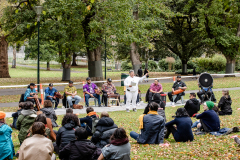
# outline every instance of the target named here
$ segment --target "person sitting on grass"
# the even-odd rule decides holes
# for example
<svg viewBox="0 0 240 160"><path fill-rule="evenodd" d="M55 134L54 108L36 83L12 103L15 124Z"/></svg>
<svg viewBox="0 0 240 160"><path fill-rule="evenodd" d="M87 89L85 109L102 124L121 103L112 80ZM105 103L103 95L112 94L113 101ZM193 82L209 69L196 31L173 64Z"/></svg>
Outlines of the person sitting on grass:
<svg viewBox="0 0 240 160"><path fill-rule="evenodd" d="M52 141L45 137L45 125L41 122L35 122L32 127L32 132L33 136L24 140L24 141L21 146L19 152L19 160L50 160L53 158L52 156L56 157L55 156L53 153L54 149L53 146Z"/></svg>
<svg viewBox="0 0 240 160"><path fill-rule="evenodd" d="M184 107L186 110L189 116L191 117L195 114L198 113L199 109L200 111L200 104L198 100L196 98L196 94L194 93L190 93L189 99L190 98L186 103Z"/></svg>
<svg viewBox="0 0 240 160"><path fill-rule="evenodd" d="M75 140L75 130L80 127L80 125L79 120L77 116L73 114L66 114L63 119L62 122L62 127L58 130L56 138L56 143L53 143L54 147L54 151L58 154L61 149L62 149L68 144L72 141Z"/></svg>
<svg viewBox="0 0 240 160"><path fill-rule="evenodd" d="M220 114L218 115L232 115L232 110L231 106L232 102L231 98L229 94L229 91L227 90L222 90L222 96L218 104L218 108L222 111L217 112Z"/></svg>
<svg viewBox="0 0 240 160"><path fill-rule="evenodd" d="M15 155L14 147L13 144L11 136L12 132L12 130L6 123L6 113L1 111L0 112L0 149L1 147L0 155L0 159L3 160L10 160L10 159L12 160L14 155Z"/></svg>
<svg viewBox="0 0 240 160"><path fill-rule="evenodd" d="M59 158L62 160L96 160L99 156L101 154L101 150L96 147L91 141L87 139L88 137L88 132L85 128L79 127L81 128L76 129L75 134L76 140L72 141L61 150L60 150L59 154Z"/></svg>
<svg viewBox="0 0 240 160"><path fill-rule="evenodd" d="M88 107L86 110L87 114L87 116L83 118L80 118L80 121L81 127L85 127L84 128L86 127L88 132L88 136L92 136L92 118L97 118L99 117L92 107Z"/></svg>
<svg viewBox="0 0 240 160"><path fill-rule="evenodd" d="M139 118L140 124L141 134L131 131L130 134L130 135L133 139L137 140L138 143L143 144L159 144L164 142L164 135L165 121L163 117L159 115L158 114L158 110L159 106L157 103L153 102L149 104L149 112L145 115L141 115Z"/></svg>
<svg viewBox="0 0 240 160"><path fill-rule="evenodd" d="M56 123L57 117L55 111L52 107L52 102L49 100L45 100L44 103L44 108L41 109L41 110L46 116L46 117L51 119L53 127L58 127L58 124Z"/></svg>
<svg viewBox="0 0 240 160"><path fill-rule="evenodd" d="M108 144L110 144L110 138L111 136L118 127L111 118L110 118L108 113L106 112L102 112L101 114L101 118L96 125L96 131L93 135L91 140L98 148L102 148Z"/></svg>
<svg viewBox="0 0 240 160"><path fill-rule="evenodd" d="M71 108L67 108L66 110L66 114L73 114L73 109Z"/></svg>
<svg viewBox="0 0 240 160"><path fill-rule="evenodd" d="M205 101L203 107L204 111L203 113L196 116L197 119L200 119L200 124L199 122L197 126L198 130L205 132L210 132L219 131L220 129L220 121L218 116L215 111L212 110L213 106L214 108L214 103L211 101L207 101L206 103Z"/></svg>
<svg viewBox="0 0 240 160"><path fill-rule="evenodd" d="M19 131L18 137L19 139L20 144L25 140L27 133L29 129L32 125L34 123L35 119L37 116L36 111L34 109L33 103L29 101L28 101L24 103L24 107L19 116L16 123L17 128Z"/></svg>
<svg viewBox="0 0 240 160"><path fill-rule="evenodd" d="M13 123L11 124L10 125L11 129L12 128L18 129L17 128L16 124L18 117L23 109L24 103L25 102L21 102L19 103L19 107L17 111L18 112L13 113L12 115L13 119Z"/></svg>
<svg viewBox="0 0 240 160"><path fill-rule="evenodd" d="M130 156L131 150L131 146L129 142L128 137L125 130L123 128L120 128L116 129L110 139L111 140L110 145L108 145L103 148L102 149L102 153L98 159L99 160L105 160L103 159L110 160L131 160Z"/></svg>
<svg viewBox="0 0 240 160"><path fill-rule="evenodd" d="M176 142L182 142L193 141L194 138L191 127L192 125L192 121L188 114L188 113L185 108L178 108L176 112L176 116L175 119L167 123L166 124L167 132L164 137L165 138L167 139L172 132L174 138ZM176 129L174 125L178 126L177 127Z"/></svg>

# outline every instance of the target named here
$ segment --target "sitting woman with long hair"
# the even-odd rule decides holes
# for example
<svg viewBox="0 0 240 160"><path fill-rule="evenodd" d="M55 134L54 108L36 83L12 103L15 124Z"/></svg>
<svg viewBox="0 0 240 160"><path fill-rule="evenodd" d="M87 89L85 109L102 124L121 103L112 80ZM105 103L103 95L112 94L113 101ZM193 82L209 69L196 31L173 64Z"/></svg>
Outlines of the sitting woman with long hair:
<svg viewBox="0 0 240 160"><path fill-rule="evenodd" d="M229 94L229 91L227 90L222 90L222 96L218 104L218 108L222 111L217 112L220 114L218 115L232 115L232 110L231 106L232 102L231 98Z"/></svg>
<svg viewBox="0 0 240 160"><path fill-rule="evenodd" d="M185 108L178 108L176 112L176 116L175 119L165 124L165 126L167 129L167 133L166 133L164 138L166 138L167 139L172 132L174 138L176 142L182 142L193 141L194 138L191 127L192 125L192 121L187 112ZM177 128L174 126L175 124L177 127Z"/></svg>

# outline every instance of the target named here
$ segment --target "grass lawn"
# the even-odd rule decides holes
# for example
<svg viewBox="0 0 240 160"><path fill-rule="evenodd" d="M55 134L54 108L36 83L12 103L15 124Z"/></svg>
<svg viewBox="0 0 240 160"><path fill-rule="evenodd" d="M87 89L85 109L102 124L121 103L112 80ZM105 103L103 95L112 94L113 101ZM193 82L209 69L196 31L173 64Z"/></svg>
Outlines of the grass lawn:
<svg viewBox="0 0 240 160"><path fill-rule="evenodd" d="M195 136L195 140L192 142L182 143L178 143L174 141L172 135L164 141L170 143L170 147L161 147L158 145L145 145L137 144L135 140L130 138L131 148L131 158L134 159L183 159L240 159L239 153L240 149L231 137L231 136L236 135L240 135L240 133L217 137L207 134L208 135ZM137 131L139 134L139 123L138 118L143 112L143 110L139 110L136 112L125 113L124 111L110 112L110 116L115 122L118 126L126 129L128 136L131 131ZM233 102L232 107L233 111L233 115L229 116L220 116L221 124L221 128L227 127L228 128L239 126L240 122L239 119L239 115L240 111L238 111L240 100L240 96L239 91L229 91ZM173 119L172 116L176 111L178 107L166 107L166 113L167 121L171 121ZM19 148L19 142L17 137L18 131L14 129L12 136L16 152ZM221 96L221 92L215 92L216 98L219 100ZM63 117L62 115L58 117L57 123L60 124ZM7 122L8 124L12 123L12 118L7 118ZM79 117L83 117L87 115L84 114L80 114ZM194 122L197 120L193 117L192 120ZM203 111L203 107L201 106L201 112ZM187 98L190 95L186 95Z"/></svg>

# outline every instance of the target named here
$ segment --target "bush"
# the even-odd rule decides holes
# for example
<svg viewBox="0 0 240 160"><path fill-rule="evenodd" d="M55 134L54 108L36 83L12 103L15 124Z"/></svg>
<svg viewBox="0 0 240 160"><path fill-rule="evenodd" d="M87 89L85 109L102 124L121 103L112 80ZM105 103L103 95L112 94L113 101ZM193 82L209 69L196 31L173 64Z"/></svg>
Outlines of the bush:
<svg viewBox="0 0 240 160"><path fill-rule="evenodd" d="M175 65L175 70L178 70L182 68L182 63L180 59L178 61L177 59L174 65Z"/></svg>
<svg viewBox="0 0 240 160"><path fill-rule="evenodd" d="M122 63L121 65L122 71L128 71L132 69L132 64L129 62L125 62L127 61L123 62Z"/></svg>
<svg viewBox="0 0 240 160"><path fill-rule="evenodd" d="M159 68L163 71L166 71L168 68L168 63L164 60L166 59L163 59L159 61L158 64Z"/></svg>
<svg viewBox="0 0 240 160"><path fill-rule="evenodd" d="M155 61L151 60L149 60L148 63L148 67L147 67L149 71L153 71L157 69L158 69L157 63ZM145 63L142 63L142 69L145 69Z"/></svg>

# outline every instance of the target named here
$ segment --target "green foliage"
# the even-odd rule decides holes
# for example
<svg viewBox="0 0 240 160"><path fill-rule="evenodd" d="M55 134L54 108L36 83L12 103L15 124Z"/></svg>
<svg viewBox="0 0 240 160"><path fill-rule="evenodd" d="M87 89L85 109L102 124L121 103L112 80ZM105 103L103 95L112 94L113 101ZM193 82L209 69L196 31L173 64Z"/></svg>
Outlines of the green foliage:
<svg viewBox="0 0 240 160"><path fill-rule="evenodd" d="M166 59L163 59L158 62L159 68L163 70L164 71L168 69L168 63L164 60Z"/></svg>
<svg viewBox="0 0 240 160"><path fill-rule="evenodd" d="M157 63L155 61L151 60L148 61L148 66L147 67L149 71L156 71L154 70L158 69ZM142 63L142 69L145 69L145 63Z"/></svg>
<svg viewBox="0 0 240 160"><path fill-rule="evenodd" d="M124 61L123 63L122 61L121 67L122 71L128 71L132 69L132 64L130 62Z"/></svg>

